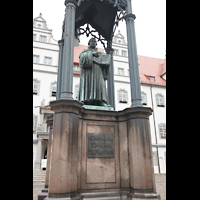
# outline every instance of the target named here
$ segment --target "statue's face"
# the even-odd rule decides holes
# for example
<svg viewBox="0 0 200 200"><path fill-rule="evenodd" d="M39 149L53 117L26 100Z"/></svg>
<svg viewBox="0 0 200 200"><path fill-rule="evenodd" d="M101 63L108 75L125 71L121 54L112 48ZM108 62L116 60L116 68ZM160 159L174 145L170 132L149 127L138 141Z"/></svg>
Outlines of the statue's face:
<svg viewBox="0 0 200 200"><path fill-rule="evenodd" d="M91 48L95 48L97 44L96 39L92 38L90 41L89 45Z"/></svg>

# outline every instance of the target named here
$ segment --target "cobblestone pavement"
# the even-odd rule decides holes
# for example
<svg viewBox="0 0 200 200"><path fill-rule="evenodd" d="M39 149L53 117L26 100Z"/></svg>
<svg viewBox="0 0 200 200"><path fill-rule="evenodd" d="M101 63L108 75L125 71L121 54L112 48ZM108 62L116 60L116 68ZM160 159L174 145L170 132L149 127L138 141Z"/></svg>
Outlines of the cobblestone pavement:
<svg viewBox="0 0 200 200"><path fill-rule="evenodd" d="M157 193L160 194L162 200L166 200L166 175L155 175L156 190Z"/></svg>
<svg viewBox="0 0 200 200"><path fill-rule="evenodd" d="M155 175L156 189L157 193L160 194L162 200L166 200L166 175ZM42 185L33 185L33 200L38 200L38 193L39 195L44 187L44 184Z"/></svg>

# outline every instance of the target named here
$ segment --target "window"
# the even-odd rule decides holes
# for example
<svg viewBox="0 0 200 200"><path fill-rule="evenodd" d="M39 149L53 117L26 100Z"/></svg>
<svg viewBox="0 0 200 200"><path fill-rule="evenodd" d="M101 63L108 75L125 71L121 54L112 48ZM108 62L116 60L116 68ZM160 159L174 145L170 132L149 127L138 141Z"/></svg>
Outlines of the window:
<svg viewBox="0 0 200 200"><path fill-rule="evenodd" d="M77 85L75 85L75 99L79 98L78 97L79 91L79 84Z"/></svg>
<svg viewBox="0 0 200 200"><path fill-rule="evenodd" d="M122 50L122 56L127 56L127 52Z"/></svg>
<svg viewBox="0 0 200 200"><path fill-rule="evenodd" d="M49 65L51 65L52 61L52 58L50 57L45 57L44 60L44 64Z"/></svg>
<svg viewBox="0 0 200 200"><path fill-rule="evenodd" d="M119 50L115 49L114 50L114 55L118 55L119 54Z"/></svg>
<svg viewBox="0 0 200 200"><path fill-rule="evenodd" d="M57 84L58 83L52 83L51 88L51 96L56 96Z"/></svg>
<svg viewBox="0 0 200 200"><path fill-rule="evenodd" d="M80 66L76 65L75 66L74 64L73 71L80 71Z"/></svg>
<svg viewBox="0 0 200 200"><path fill-rule="evenodd" d="M124 90L119 90L118 93L119 103L127 103L127 92Z"/></svg>
<svg viewBox="0 0 200 200"><path fill-rule="evenodd" d="M118 75L124 75L124 69L122 68L118 68Z"/></svg>
<svg viewBox="0 0 200 200"><path fill-rule="evenodd" d="M162 94L156 94L156 102L157 106L162 107L166 106L164 104L164 98Z"/></svg>
<svg viewBox="0 0 200 200"><path fill-rule="evenodd" d="M118 40L118 43L121 44L121 40Z"/></svg>
<svg viewBox="0 0 200 200"><path fill-rule="evenodd" d="M36 41L36 34L33 34L33 41Z"/></svg>
<svg viewBox="0 0 200 200"><path fill-rule="evenodd" d="M37 24L37 27L40 28L41 28L41 24Z"/></svg>
<svg viewBox="0 0 200 200"><path fill-rule="evenodd" d="M39 63L39 56L37 55L33 55L33 63Z"/></svg>
<svg viewBox="0 0 200 200"><path fill-rule="evenodd" d="M154 76L150 76L150 80L153 81L155 81L155 77Z"/></svg>
<svg viewBox="0 0 200 200"><path fill-rule="evenodd" d="M141 96L143 105L147 105L147 97L146 93L142 92L141 91Z"/></svg>
<svg viewBox="0 0 200 200"><path fill-rule="evenodd" d="M39 81L35 80L33 80L33 94L36 95L38 94L39 90Z"/></svg>
<svg viewBox="0 0 200 200"><path fill-rule="evenodd" d="M157 151L153 151L153 160L154 166L158 166L158 162Z"/></svg>
<svg viewBox="0 0 200 200"><path fill-rule="evenodd" d="M42 42L46 42L47 37L45 36L40 35L39 41Z"/></svg>
<svg viewBox="0 0 200 200"><path fill-rule="evenodd" d="M166 138L166 124L164 123L162 123L158 125L159 129L159 133L161 138Z"/></svg>

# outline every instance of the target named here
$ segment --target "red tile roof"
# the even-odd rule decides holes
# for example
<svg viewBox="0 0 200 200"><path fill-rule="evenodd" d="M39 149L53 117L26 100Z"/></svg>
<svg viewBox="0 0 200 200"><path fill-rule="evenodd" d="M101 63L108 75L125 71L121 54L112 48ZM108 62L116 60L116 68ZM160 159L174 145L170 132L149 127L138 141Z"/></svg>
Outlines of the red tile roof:
<svg viewBox="0 0 200 200"><path fill-rule="evenodd" d="M139 64L139 68L141 81L143 83L153 84L166 86L166 80L165 80L161 77L166 71L166 60L164 59L153 58L149 57L143 56L138 55L139 61L138 59ZM155 77L155 81L151 81L150 79L150 75L151 76Z"/></svg>
<svg viewBox="0 0 200 200"><path fill-rule="evenodd" d="M165 59L161 59L143 56L138 55L139 61L138 59L139 64L139 68L141 81L143 83L153 84L157 85L161 85L166 86L166 80L164 80L161 76L166 73L166 61ZM79 55L83 49L87 49L88 47L89 46L79 44L79 46L74 48L74 62L75 64L79 64ZM150 75L151 76L155 77L155 81L151 81L150 79ZM98 51L101 51L100 47L99 49L98 47ZM74 73L76 73L75 71Z"/></svg>

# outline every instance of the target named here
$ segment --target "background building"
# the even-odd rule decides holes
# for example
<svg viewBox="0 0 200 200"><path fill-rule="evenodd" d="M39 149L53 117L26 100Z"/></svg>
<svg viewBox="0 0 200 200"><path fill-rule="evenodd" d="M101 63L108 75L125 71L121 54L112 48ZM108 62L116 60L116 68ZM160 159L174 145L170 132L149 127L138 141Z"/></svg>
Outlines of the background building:
<svg viewBox="0 0 200 200"><path fill-rule="evenodd" d="M47 24L40 13L39 17L34 18L33 23L33 170L41 170L41 161L46 158L48 142L48 129L46 123L47 117L53 114L49 107L49 102L56 99L56 87L58 63L58 54L59 52L58 41L53 38L51 29L47 28ZM166 60L142 56L138 55L139 68L140 72L141 88L143 105L152 108L154 112L149 118L150 122L152 146L154 165L154 173L166 173ZM131 106L131 99L130 84L128 60L128 51L125 37L119 32L114 36L113 41L114 57L113 55L114 65L115 100L116 110L121 110ZM87 49L86 45L77 44L74 48L73 99L77 99L78 90L80 75L80 70L78 56L83 49ZM99 51L103 51L103 49L99 49Z"/></svg>

